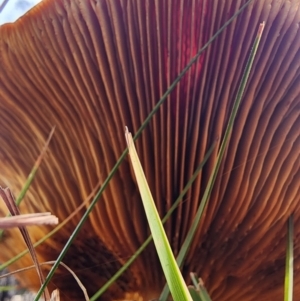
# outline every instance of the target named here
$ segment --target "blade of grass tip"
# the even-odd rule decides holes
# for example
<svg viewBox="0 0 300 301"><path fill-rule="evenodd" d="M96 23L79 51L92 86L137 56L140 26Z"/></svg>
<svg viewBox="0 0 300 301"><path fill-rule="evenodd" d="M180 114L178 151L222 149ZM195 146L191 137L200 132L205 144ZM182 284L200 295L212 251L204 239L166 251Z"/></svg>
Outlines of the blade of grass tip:
<svg viewBox="0 0 300 301"><path fill-rule="evenodd" d="M33 167L29 175L28 176L26 181L16 200L17 207L18 206L19 206L26 193L30 186L42 161L42 160L44 157L47 149L54 133L55 129L55 127L53 127L42 150ZM0 229L0 241L2 238L4 230L2 229ZM11 215L9 214L6 216L8 217Z"/></svg>
<svg viewBox="0 0 300 301"><path fill-rule="evenodd" d="M193 284L196 289L199 290L199 283L197 277L195 273L190 273L190 276Z"/></svg>
<svg viewBox="0 0 300 301"><path fill-rule="evenodd" d="M264 22L260 24L258 31L257 36L255 40L244 72L242 78L233 107L226 129L222 143L218 155L216 164L210 177L202 199L191 227L183 244L178 255L177 260L178 266L181 267L183 263L188 250L191 244L197 229L203 213L209 198L220 166L233 125L247 82L259 43L261 38L265 24ZM159 299L161 301L166 301L169 294L169 290L167 284L166 284L161 295Z"/></svg>
<svg viewBox="0 0 300 301"><path fill-rule="evenodd" d="M152 240L152 234L146 240L139 248L119 270L90 298L90 301L94 301L102 295L128 268L138 257L144 250L149 244ZM180 202L185 195L188 191L200 172L215 148L215 141L206 154L203 160L197 167L192 176L187 183L167 213L162 220L163 225L178 206Z"/></svg>
<svg viewBox="0 0 300 301"><path fill-rule="evenodd" d="M207 291L201 278L199 278L199 282L200 296L201 297L203 301L212 301Z"/></svg>
<svg viewBox="0 0 300 301"><path fill-rule="evenodd" d="M105 180L99 191L98 191L90 205L82 217L80 221L69 238L60 254L57 259L57 264L53 265L47 276L44 284L37 293L35 300L36 301L40 298L42 292L51 279L59 265L59 263L64 257L67 251L76 237L87 218L110 181L118 168L126 156L128 151L127 147L121 155ZM135 141L149 122L153 116L158 110L161 105L162 105L169 95L180 81L181 79L193 64L197 61L199 57L229 24L254 0L249 0L221 27L197 53L190 61L170 86L169 88L154 107L142 124L136 133L133 139Z"/></svg>
<svg viewBox="0 0 300 301"><path fill-rule="evenodd" d="M200 289L196 274L194 273L190 273L191 281L192 279L193 286L188 286L189 291L193 300L194 301L207 301L202 299L200 295Z"/></svg>
<svg viewBox="0 0 300 301"><path fill-rule="evenodd" d="M293 235L294 237L293 230L293 216L290 216L289 220L288 221L288 233L287 238L286 259L285 275L284 292L284 301L292 301L293 299L293 265L294 261L293 248Z"/></svg>
<svg viewBox="0 0 300 301"><path fill-rule="evenodd" d="M178 267L165 232L157 210L149 187L137 154L131 134L126 126L125 135L129 151L130 158L142 199L147 219L153 238L154 242L163 270L174 300L177 301L192 301L190 294L184 280Z"/></svg>
<svg viewBox="0 0 300 301"><path fill-rule="evenodd" d="M204 288L204 284L201 278L198 278L195 273L190 273L190 276L194 287L189 287L190 292L193 291L197 293L197 297L195 297L195 293L192 294L193 301L199 300L200 301L211 301L211 299L208 294L205 287Z"/></svg>

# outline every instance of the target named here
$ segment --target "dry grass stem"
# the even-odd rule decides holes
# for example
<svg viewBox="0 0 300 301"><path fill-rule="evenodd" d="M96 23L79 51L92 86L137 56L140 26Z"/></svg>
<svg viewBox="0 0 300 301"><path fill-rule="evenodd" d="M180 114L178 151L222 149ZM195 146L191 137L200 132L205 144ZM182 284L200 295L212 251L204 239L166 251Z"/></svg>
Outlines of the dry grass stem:
<svg viewBox="0 0 300 301"><path fill-rule="evenodd" d="M35 225L49 224L48 225L58 224L58 218L47 211L46 213L41 213L23 214L16 216L15 216L0 218L0 228L5 229L15 227L21 227Z"/></svg>

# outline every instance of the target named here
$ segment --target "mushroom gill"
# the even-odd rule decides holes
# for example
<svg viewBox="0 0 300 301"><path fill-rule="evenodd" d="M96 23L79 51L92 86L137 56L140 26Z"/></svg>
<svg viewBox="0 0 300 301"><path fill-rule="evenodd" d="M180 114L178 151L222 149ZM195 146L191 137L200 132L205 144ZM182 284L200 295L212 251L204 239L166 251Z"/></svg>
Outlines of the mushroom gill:
<svg viewBox="0 0 300 301"><path fill-rule="evenodd" d="M236 0L109 1L105 0L45 0L16 22L0 26L0 185L9 187L18 194L52 127L57 126L47 155L21 207L22 213L50 211L64 221L102 183L126 146L123 131L125 125L135 132L165 91L183 68L206 42L246 1ZM285 257L286 225L289 215L294 214L295 240L295 263L294 296L300 299L300 255L299 251L300 219L300 32L300 0L262 0L253 2L222 33L189 70L164 103L135 143L160 215L166 213L216 138L222 137L250 49L260 22L266 21L266 27L219 174L208 205L183 268L183 273L187 281L192 270L203 279L213 301L282 300ZM129 162L125 159L107 188L63 261L72 268L88 290L90 296L114 274L146 239L149 232L142 205ZM158 296L165 282L155 250L152 244L103 296L100 300L149 300ZM176 255L191 224L216 160L219 143L212 155L180 206L164 226ZM55 260L82 215L82 210L64 228L37 249L40 261ZM63 300L83 300L82 294L70 274L59 268L50 285L60 288ZM5 261L25 249L17 230L7 231L1 246L0 261ZM36 290L39 284L33 271L19 275L23 285ZM47 233L50 227L28 228L32 238L35 242ZM24 267L31 264L29 257L24 257L10 268Z"/></svg>

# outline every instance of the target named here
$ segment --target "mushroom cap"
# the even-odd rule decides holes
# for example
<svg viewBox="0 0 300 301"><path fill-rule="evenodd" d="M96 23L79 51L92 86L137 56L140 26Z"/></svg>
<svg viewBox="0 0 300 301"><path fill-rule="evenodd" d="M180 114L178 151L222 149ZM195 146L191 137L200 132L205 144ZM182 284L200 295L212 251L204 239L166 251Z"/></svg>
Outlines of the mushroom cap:
<svg viewBox="0 0 300 301"><path fill-rule="evenodd" d="M259 23L266 20L266 26L222 164L207 207L183 268L183 274L188 281L189 272L196 272L203 280L213 300L273 300L282 300L284 276L287 219L293 213L295 230L294 297L300 298L299 250L300 220L300 75L300 1L266 0L252 2L223 32L189 70L164 103L135 143L160 216L167 212L212 144L218 139L213 153L179 207L164 226L175 254L177 254L193 220L213 168L237 90ZM205 43L245 2L237 0L110 1L106 0L45 0L16 22L0 26L0 160L1 164L0 185L9 187L18 195L52 127L57 126L47 154L21 206L22 213L50 211L63 220L76 210L105 179L126 146L123 131L125 124L135 133L151 110L182 69ZM63 261L73 269L91 295L121 267L150 234L133 174L127 158L115 174ZM100 300L145 299L157 298L165 282L154 246L150 245ZM81 209L66 226L37 249L40 261L55 260L83 214ZM82 300L82 296L70 274L59 268L50 285L61 290L64 300ZM9 230L1 244L0 261L5 261L26 248L16 230ZM34 272L19 275L23 285L37 290L39 283L34 277ZM32 238L35 242L49 232L50 226L28 228ZM30 258L25 256L11 267L30 266Z"/></svg>

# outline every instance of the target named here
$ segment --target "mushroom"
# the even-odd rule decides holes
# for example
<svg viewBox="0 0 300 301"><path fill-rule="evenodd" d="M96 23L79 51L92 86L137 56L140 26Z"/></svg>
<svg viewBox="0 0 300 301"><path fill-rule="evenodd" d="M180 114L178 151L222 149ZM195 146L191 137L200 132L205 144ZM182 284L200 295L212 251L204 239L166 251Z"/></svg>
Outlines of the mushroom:
<svg viewBox="0 0 300 301"><path fill-rule="evenodd" d="M163 217L217 137L222 137L250 49L260 22L266 21L266 27L218 176L207 207L183 268L184 277L188 280L190 272L196 272L203 280L213 300L273 300L282 300L283 292L287 220L293 213L295 230L294 297L300 298L299 250L300 196L300 67L300 0L266 0L252 2L222 33L188 71L136 141L136 146L159 212ZM237 0L222 1L214 0L174 1L44 0L16 22L0 26L0 163L0 185L9 187L18 194L52 127L57 128L45 159L21 206L21 213L50 211L64 221L102 183L125 148L123 129L126 124L134 133L165 91L190 60L208 40L245 2ZM128 159L123 162L63 260L79 277L91 295L121 267L150 234ZM158 297L165 282L154 247L150 245L132 265L101 298L101 300L148 300ZM216 160L219 143L180 206L164 226L176 255L191 224ZM83 213L82 209L67 225L37 249L40 262L56 259ZM82 300L82 296L71 275L59 269L51 282L52 287L59 287L63 300ZM17 231L9 230L1 243L0 261L5 261L25 249ZM33 273L20 275L21 284L37 290L39 283ZM49 226L28 229L35 242L49 232ZM30 258L25 256L10 268L30 265Z"/></svg>

